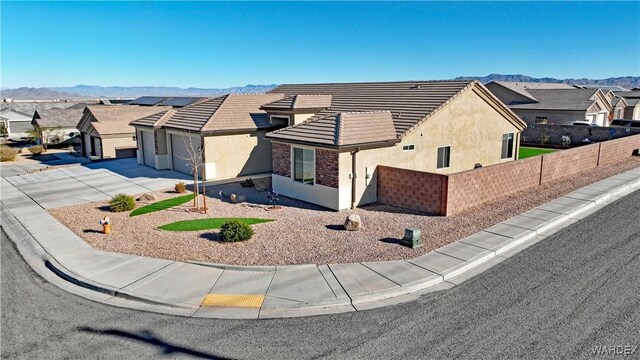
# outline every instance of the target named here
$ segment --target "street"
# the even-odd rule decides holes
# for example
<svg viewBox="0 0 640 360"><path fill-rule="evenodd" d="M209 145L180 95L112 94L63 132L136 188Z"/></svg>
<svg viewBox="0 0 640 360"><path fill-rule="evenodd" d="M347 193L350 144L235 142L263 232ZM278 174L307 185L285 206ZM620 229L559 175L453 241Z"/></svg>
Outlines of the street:
<svg viewBox="0 0 640 360"><path fill-rule="evenodd" d="M630 352L640 341L640 190L509 258L480 275L450 289L426 295L413 302L361 312L314 317L268 320L216 320L176 317L106 306L69 294L42 280L24 262L3 232L1 254L2 357L26 359L91 358L156 358L164 356L206 358L284 358L339 358L360 359L383 358L473 358L569 358L598 357L594 352L599 347L628 347ZM640 348L636 349L628 358L639 358Z"/></svg>

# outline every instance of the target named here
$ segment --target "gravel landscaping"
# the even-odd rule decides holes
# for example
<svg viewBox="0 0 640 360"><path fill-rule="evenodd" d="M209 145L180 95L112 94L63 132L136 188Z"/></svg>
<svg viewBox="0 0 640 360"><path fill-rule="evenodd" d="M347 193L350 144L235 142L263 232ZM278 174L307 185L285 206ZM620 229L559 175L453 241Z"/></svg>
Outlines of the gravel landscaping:
<svg viewBox="0 0 640 360"><path fill-rule="evenodd" d="M242 265L324 264L410 259L477 232L579 188L633 168L640 166L640 157L632 157L617 164L594 169L511 195L451 217L430 216L384 205L374 205L338 212L328 210L306 203L283 197L280 202L282 210L266 211L268 204L267 193L233 184L207 187L207 205L210 210L206 215L187 211L192 203L153 213L132 217L125 213L110 213L106 201L49 210L51 214L94 247L102 250L183 261L187 260ZM224 243L219 240L217 230L186 232L163 231L156 228L176 221L212 218L253 218L276 219L275 221L252 225L255 235L250 241L236 243ZM405 248L397 243L402 236L406 227L419 227L426 245L418 249ZM350 212L361 215L364 227L360 232L341 231L344 220ZM110 235L101 234L98 220L106 215L110 217L113 231ZM246 203L232 204L228 198L231 193L246 196ZM179 195L171 191L153 193L161 200ZM223 199L217 198L220 191L224 194ZM147 205L140 201L138 206Z"/></svg>

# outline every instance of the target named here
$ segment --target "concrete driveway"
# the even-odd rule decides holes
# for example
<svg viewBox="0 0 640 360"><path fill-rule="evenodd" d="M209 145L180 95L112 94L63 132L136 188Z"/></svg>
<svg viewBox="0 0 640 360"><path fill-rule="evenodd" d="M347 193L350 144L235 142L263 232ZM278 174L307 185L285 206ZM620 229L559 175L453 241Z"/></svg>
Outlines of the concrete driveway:
<svg viewBox="0 0 640 360"><path fill-rule="evenodd" d="M45 209L61 207L96 201L107 200L119 193L135 194L159 190L172 187L179 181L188 182L192 179L187 175L170 170L159 171L149 167L138 165L135 159L122 159L89 164L69 166L35 173L16 176L6 176L3 170L4 178L30 197Z"/></svg>

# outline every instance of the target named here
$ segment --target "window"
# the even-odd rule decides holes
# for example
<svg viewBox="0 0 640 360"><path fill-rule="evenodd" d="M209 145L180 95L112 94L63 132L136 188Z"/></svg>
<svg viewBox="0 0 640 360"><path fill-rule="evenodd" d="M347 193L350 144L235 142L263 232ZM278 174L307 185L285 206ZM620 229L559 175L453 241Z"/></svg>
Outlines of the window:
<svg viewBox="0 0 640 360"><path fill-rule="evenodd" d="M501 159L508 159L513 157L514 135L513 133L509 133L507 134L503 134L502 139L502 144Z"/></svg>
<svg viewBox="0 0 640 360"><path fill-rule="evenodd" d="M535 118L535 124L546 124L548 123L548 119L547 117L537 116Z"/></svg>
<svg viewBox="0 0 640 360"><path fill-rule="evenodd" d="M415 145L413 144L409 144L411 145L404 145L402 149L404 151L411 151L415 150Z"/></svg>
<svg viewBox="0 0 640 360"><path fill-rule="evenodd" d="M438 169L447 168L450 166L450 146L445 146L447 147L442 147L438 148L437 159L437 167Z"/></svg>
<svg viewBox="0 0 640 360"><path fill-rule="evenodd" d="M294 158L293 162L294 172L293 170L294 177L294 181L298 181L307 184L314 184L315 169L315 165L314 150L312 149L294 148Z"/></svg>
<svg viewBox="0 0 640 360"><path fill-rule="evenodd" d="M280 125L289 126L290 124L290 118L287 116L276 116L272 115L271 117L270 115L271 124L274 125Z"/></svg>

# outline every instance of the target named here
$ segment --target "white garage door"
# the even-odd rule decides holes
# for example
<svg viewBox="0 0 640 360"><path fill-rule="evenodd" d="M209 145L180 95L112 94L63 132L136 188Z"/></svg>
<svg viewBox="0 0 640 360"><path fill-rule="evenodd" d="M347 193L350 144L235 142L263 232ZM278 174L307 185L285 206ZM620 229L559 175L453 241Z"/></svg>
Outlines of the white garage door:
<svg viewBox="0 0 640 360"><path fill-rule="evenodd" d="M193 168L189 160L184 160L189 158L189 152L187 151L187 147L190 143L187 137L179 135L172 134L171 137L172 159L173 166L173 170L190 175L193 174L192 170ZM193 144L194 147L198 146L198 144ZM193 142L198 141L194 139Z"/></svg>
<svg viewBox="0 0 640 360"><path fill-rule="evenodd" d="M143 153L144 165L152 167L155 167L155 145L153 136L153 132L142 131L142 139Z"/></svg>

